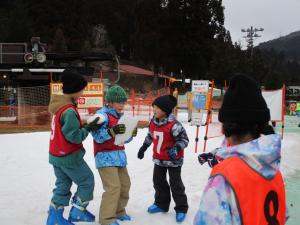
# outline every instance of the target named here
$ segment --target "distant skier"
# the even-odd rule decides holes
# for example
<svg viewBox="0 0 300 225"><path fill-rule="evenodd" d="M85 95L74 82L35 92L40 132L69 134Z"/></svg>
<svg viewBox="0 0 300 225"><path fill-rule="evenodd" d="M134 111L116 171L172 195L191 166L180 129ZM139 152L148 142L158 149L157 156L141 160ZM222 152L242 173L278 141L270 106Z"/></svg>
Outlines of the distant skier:
<svg viewBox="0 0 300 225"><path fill-rule="evenodd" d="M15 96L13 93L10 93L9 98L9 105L8 103L9 107L9 116L15 116L16 105L16 101Z"/></svg>
<svg viewBox="0 0 300 225"><path fill-rule="evenodd" d="M225 145L209 153L204 153L199 156L199 162L202 164L207 161L212 168L213 168L206 187L202 196L199 209L194 220L194 225L240 225L244 224L259 225L263 224L276 225L284 225L287 217L286 208L286 204L285 189L282 175L279 169L281 160L281 136L274 133L273 129L268 123L270 120L270 113L266 103L256 82L247 76L239 75L233 78L225 95L223 103L219 113L219 120L222 124L223 129L226 139Z"/></svg>
<svg viewBox="0 0 300 225"><path fill-rule="evenodd" d="M50 101L49 107L49 111L52 115L50 143L49 162L53 165L56 178L56 187L53 191L53 195L49 211L49 215L47 221L47 225L71 225L75 222L83 221L90 222L95 221L95 216L86 210L88 203L93 199L94 181L94 177L92 172L87 164L84 160L85 150L82 144L83 140L88 136L89 132L101 128L97 118L89 124L83 127L79 115L76 102L82 94L87 82L80 74L67 70L62 74L63 90L64 95L53 95ZM69 205L71 194L70 190L73 182L78 186L77 191L73 197L72 203L73 205L70 212L68 221L63 218L64 207Z"/></svg>
<svg viewBox="0 0 300 225"><path fill-rule="evenodd" d="M176 220L178 222L183 222L186 216L188 209L187 197L185 193L185 187L181 178L181 170L183 163L184 150L187 146L189 142L185 129L179 121L178 122L172 113L171 115L173 109L177 106L177 101L175 97L170 95L165 95L154 100L153 107L154 116L150 123L149 132L143 144L138 153L138 159L144 159L144 154L148 147L153 143L153 157L154 167L153 178L155 193L155 203L148 208L148 212L151 213L168 212L171 200L170 188L175 202ZM170 184L167 181L167 172L169 172Z"/></svg>
<svg viewBox="0 0 300 225"><path fill-rule="evenodd" d="M95 113L98 114L103 115L106 119L102 127L98 130L92 133L94 140L94 146L95 162L103 184L104 193L102 194L102 198L99 215L99 220L102 225L118 225L117 220L126 221L132 220L131 218L127 213L125 208L126 208L129 198L129 192L131 184L129 175L127 169L127 159L124 146L119 146L115 145L115 136L119 134L123 134L126 132L126 128L124 124L118 124L119 119L123 116L124 105L127 101L127 95L122 87L115 85L110 88L107 92L105 98L106 105ZM131 133L133 138L137 135L137 128ZM130 142L132 139L131 137L126 143Z"/></svg>
<svg viewBox="0 0 300 225"><path fill-rule="evenodd" d="M300 102L297 102L296 107L296 114L298 117L299 119L300 117ZM300 123L299 122L298 127L300 127Z"/></svg>

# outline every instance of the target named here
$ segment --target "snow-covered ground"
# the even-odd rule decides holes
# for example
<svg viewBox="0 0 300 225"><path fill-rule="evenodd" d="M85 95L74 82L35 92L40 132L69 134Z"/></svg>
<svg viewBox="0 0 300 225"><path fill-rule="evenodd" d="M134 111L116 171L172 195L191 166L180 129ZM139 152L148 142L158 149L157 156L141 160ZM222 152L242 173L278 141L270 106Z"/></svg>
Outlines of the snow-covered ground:
<svg viewBox="0 0 300 225"><path fill-rule="evenodd" d="M55 180L51 165L48 164L48 154L49 132L17 134L0 135L0 179L0 224L7 225L41 225L46 223L47 213ZM132 187L130 192L131 196L127 210L133 218L133 221L120 224L143 225L159 225L176 224L175 219L174 204L172 203L170 212L166 214L150 215L146 212L147 207L153 203L154 191L152 185L152 173L153 167L150 148L143 160L136 159L137 152L143 141L146 135L147 129L139 130L138 136L126 147L129 163L128 167L132 183ZM186 128L190 139L190 145L186 150L185 163L183 167L182 175L188 197L190 207L186 221L181 224L192 224L193 219L199 204L200 198L210 172L210 168L206 165L201 167L197 160L197 154L194 153L195 143L195 127L191 127L188 123L184 122ZM300 170L300 134L294 133L287 133L283 142L283 148L282 170L285 177L292 176L298 170ZM90 204L89 208L98 218L98 213L101 196L103 190L100 178L94 164L92 141L90 135L84 143L87 152L85 158L88 163L94 172L96 184L94 194L94 199ZM218 147L222 140L222 136L208 141L208 150ZM203 142L200 140L199 149L202 150ZM204 127L199 131L203 138ZM181 119L186 121L185 115L180 115ZM69 206L64 213L66 217L69 210ZM74 184L73 193L76 188ZM84 225L89 223L79 223Z"/></svg>

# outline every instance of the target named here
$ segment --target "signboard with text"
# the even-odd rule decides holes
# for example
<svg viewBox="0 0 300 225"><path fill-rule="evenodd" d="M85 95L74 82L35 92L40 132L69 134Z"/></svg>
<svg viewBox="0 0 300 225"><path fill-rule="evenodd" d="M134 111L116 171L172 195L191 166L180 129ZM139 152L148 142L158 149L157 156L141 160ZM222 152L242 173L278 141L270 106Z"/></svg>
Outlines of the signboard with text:
<svg viewBox="0 0 300 225"><path fill-rule="evenodd" d="M85 89L84 90L83 95L79 98L78 103L78 108L82 109L95 108L99 108L103 107L104 101L104 84L101 82L89 82ZM55 94L56 95L60 95L64 94L62 89L63 85L62 83L51 83L50 86L50 91L51 95Z"/></svg>
<svg viewBox="0 0 300 225"><path fill-rule="evenodd" d="M195 109L196 107L196 110L203 109L206 107L207 101L206 102L207 96L203 94L199 94L193 93L192 100L192 105Z"/></svg>
<svg viewBox="0 0 300 225"><path fill-rule="evenodd" d="M196 92L207 93L209 90L209 81L207 80L196 80L192 81L192 92Z"/></svg>
<svg viewBox="0 0 300 225"><path fill-rule="evenodd" d="M189 108L189 109L191 113L191 124L199 126L204 123L203 122L203 115L208 112L204 112L208 109L210 101L210 87L209 89L210 82L207 80L196 80L192 82L192 91L190 95Z"/></svg>

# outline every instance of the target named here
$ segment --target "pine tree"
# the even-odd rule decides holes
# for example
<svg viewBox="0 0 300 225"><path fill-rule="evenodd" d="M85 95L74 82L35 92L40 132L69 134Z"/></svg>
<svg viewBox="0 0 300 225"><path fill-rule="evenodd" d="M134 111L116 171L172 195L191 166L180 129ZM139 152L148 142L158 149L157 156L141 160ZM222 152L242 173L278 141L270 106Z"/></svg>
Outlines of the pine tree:
<svg viewBox="0 0 300 225"><path fill-rule="evenodd" d="M136 33L134 34L135 48L135 56L142 59L147 63L151 63L156 67L163 66L166 71L178 73L182 69L186 75L198 79L206 76L213 53L214 40L224 29L224 17L222 4L222 0L208 0L204 1L192 0L172 0L168 1L152 0L141 0L135 10L136 20Z"/></svg>

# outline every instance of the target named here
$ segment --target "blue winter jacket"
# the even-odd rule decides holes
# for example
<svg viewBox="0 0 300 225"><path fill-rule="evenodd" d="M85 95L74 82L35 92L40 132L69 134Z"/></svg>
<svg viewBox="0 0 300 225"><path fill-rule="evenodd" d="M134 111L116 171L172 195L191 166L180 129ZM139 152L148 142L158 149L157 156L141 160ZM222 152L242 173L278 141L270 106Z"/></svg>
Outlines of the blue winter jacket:
<svg viewBox="0 0 300 225"><path fill-rule="evenodd" d="M103 152L98 152L95 157L95 162L97 170L98 169L106 167L123 167L127 166L127 159L125 151L118 149L115 150L117 151ZM113 116L120 119L123 114L118 113L114 108L111 108L107 106L104 106L104 107L96 112L96 114L101 114L105 116L105 121L101 128L95 132L91 132L94 139L97 143L103 143L108 140L112 138L108 131L108 129L109 119L108 114L114 115ZM129 143L132 139L131 137L126 143Z"/></svg>

